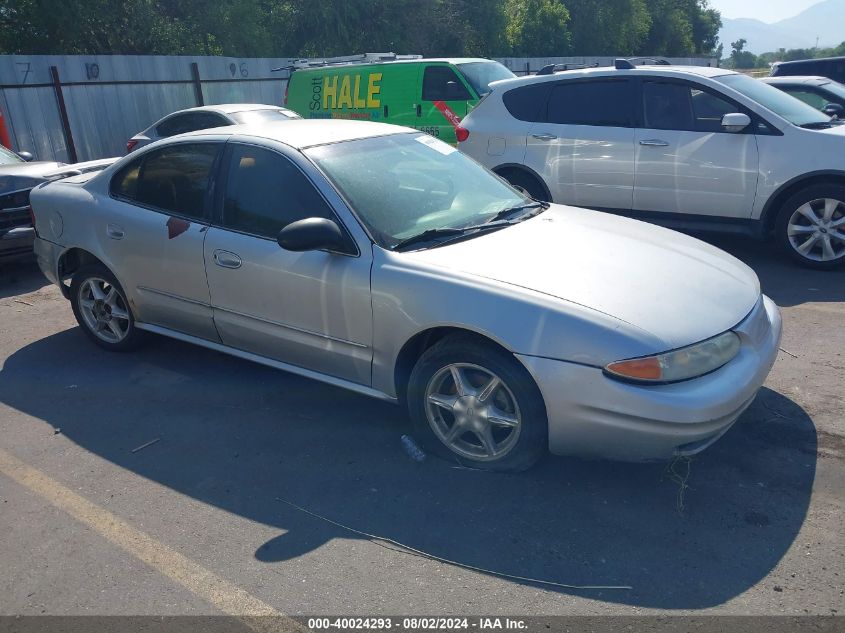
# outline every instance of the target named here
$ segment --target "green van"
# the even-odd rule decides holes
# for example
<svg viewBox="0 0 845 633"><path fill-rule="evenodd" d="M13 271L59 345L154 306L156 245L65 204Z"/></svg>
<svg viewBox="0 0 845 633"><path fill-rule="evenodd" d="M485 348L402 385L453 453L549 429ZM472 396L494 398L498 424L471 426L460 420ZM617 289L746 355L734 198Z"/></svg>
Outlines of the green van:
<svg viewBox="0 0 845 633"><path fill-rule="evenodd" d="M425 59L415 56L385 61L370 61L370 56L360 56L360 60L353 58L337 58L342 61L302 62L292 68L285 96L285 105L306 118L336 118L378 121L416 128L454 145L457 141L455 131L463 117L488 93L490 82L515 77L513 73L500 63L486 59Z"/></svg>

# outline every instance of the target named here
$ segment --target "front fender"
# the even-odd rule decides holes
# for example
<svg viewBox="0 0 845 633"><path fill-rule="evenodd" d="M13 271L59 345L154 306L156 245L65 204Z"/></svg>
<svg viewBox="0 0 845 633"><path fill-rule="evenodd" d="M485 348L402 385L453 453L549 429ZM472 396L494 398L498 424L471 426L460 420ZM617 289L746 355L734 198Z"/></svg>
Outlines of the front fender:
<svg viewBox="0 0 845 633"><path fill-rule="evenodd" d="M490 339L515 354L556 359L600 368L615 360L650 354L660 350L664 344L655 336L619 319L586 307L526 289L415 261L411 265L398 254L375 248L372 275L372 291L374 330L373 353L373 388L395 396L394 373L400 349L414 336L431 328L450 327L470 331Z"/></svg>

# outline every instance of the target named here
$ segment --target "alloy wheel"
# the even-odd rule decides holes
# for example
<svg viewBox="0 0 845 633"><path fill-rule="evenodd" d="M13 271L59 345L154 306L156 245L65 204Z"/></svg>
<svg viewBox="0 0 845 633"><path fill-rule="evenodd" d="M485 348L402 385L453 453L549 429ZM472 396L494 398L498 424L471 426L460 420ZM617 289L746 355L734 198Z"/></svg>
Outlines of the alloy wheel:
<svg viewBox="0 0 845 633"><path fill-rule="evenodd" d="M101 278L89 277L79 287L79 309L85 323L91 332L100 339L108 343L118 343L124 340L130 332L130 316L125 300L117 288Z"/></svg>
<svg viewBox="0 0 845 633"><path fill-rule="evenodd" d="M521 413L515 397L510 389L501 378L491 371L478 365L463 363L452 363L438 370L428 383L425 394L425 406L428 423L438 438L457 455L477 461L491 461L500 459L510 452L516 444L521 430Z"/></svg>
<svg viewBox="0 0 845 633"><path fill-rule="evenodd" d="M792 248L801 256L812 261L823 262L835 261L845 256L845 202L832 198L821 198L807 202L794 211L787 224L787 237Z"/></svg>

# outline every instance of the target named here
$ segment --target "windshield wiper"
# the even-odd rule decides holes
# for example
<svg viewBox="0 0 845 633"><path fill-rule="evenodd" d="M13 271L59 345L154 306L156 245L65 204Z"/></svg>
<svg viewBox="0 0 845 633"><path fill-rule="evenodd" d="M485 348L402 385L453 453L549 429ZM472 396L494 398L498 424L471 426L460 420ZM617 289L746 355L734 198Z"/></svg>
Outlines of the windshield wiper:
<svg viewBox="0 0 845 633"><path fill-rule="evenodd" d="M460 235L476 227L457 228L447 227L443 228L428 229L418 234L402 240L393 246L393 250L400 250L405 247L429 241L434 240L440 237L448 237Z"/></svg>
<svg viewBox="0 0 845 633"><path fill-rule="evenodd" d="M822 122L813 122L807 123L800 125L801 128L814 130L817 129L827 129L833 127L833 121L824 121Z"/></svg>
<svg viewBox="0 0 845 633"><path fill-rule="evenodd" d="M541 209L541 211L537 211L537 213L526 215L525 219L543 211L549 208L549 203L538 201L532 201L532 202L507 208L500 211L485 222L485 224L489 224L508 219L525 210L530 209Z"/></svg>
<svg viewBox="0 0 845 633"><path fill-rule="evenodd" d="M499 229L513 224L513 222L507 221L501 221L494 223L486 223L479 225L472 225L459 228L449 227L429 229L421 233L402 240L393 246L393 250L401 250L409 246L434 240L441 237L448 238L440 243L444 243L465 235L474 235L480 233Z"/></svg>

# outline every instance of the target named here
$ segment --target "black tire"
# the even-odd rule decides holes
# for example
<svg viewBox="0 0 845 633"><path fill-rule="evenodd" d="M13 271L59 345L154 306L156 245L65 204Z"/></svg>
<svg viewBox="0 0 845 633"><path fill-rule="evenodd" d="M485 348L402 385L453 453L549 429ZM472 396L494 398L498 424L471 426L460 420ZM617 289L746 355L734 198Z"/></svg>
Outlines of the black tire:
<svg viewBox="0 0 845 633"><path fill-rule="evenodd" d="M98 264L92 264L82 267L74 273L70 287L70 299L73 312L82 331L95 343L107 351L126 352L136 349L142 341L144 333L135 327L135 321L124 292L119 282L107 268ZM128 318L114 319L120 322L120 330L125 329L125 336L118 340L111 341L96 333L89 322L83 314L83 310L81 306L83 289L89 280L101 280L107 285L101 286L107 291L112 288L117 294L115 306L124 311ZM111 312L112 308L101 304L99 308L99 312L108 312L103 318L112 320Z"/></svg>
<svg viewBox="0 0 845 633"><path fill-rule="evenodd" d="M501 176L515 188L521 191L532 198L540 201L551 202L551 199L542 183L534 176L522 170L516 169L504 171Z"/></svg>
<svg viewBox="0 0 845 633"><path fill-rule="evenodd" d="M479 337L463 335L452 335L446 337L423 353L411 373L407 393L407 404L416 436L426 448L448 460L468 467L501 472L518 472L530 468L547 452L548 438L548 424L543 398L535 382L526 369L510 354ZM476 457L466 452L485 452L481 438L469 427L454 439L459 448L451 447L442 437L459 418L450 411L431 404L432 410L438 412L440 417L430 421L427 394L430 385L434 386L440 375L446 384L452 379L453 399L461 402L463 419L470 424L486 416L485 412L505 413L518 419L517 427L490 425L494 446L503 448L499 457ZM470 398L458 398L456 385L448 368L456 363L462 366L458 369L473 390ZM489 377L498 377L504 385L492 391L487 400L472 400ZM436 428L443 422L439 435ZM475 418L473 409L468 407L477 407Z"/></svg>
<svg viewBox="0 0 845 633"><path fill-rule="evenodd" d="M820 184L807 187L793 195L782 205L775 222L775 236L780 246L793 260L806 267L823 270L829 270L845 264L845 243L833 242L832 248L836 257L825 260L819 259L823 253L823 241L817 239L809 250L809 257L796 250L804 243L812 238L810 233L805 240L802 234L790 238L789 231L790 222L798 209L809 203L813 212L824 213L824 200L835 200L841 202L833 213L832 222L845 218L845 186L833 184ZM812 228L813 222L808 218L799 215L795 220L798 225ZM824 226L819 226L820 236L828 235L830 230L837 230ZM845 224L838 228L838 234L845 235Z"/></svg>

